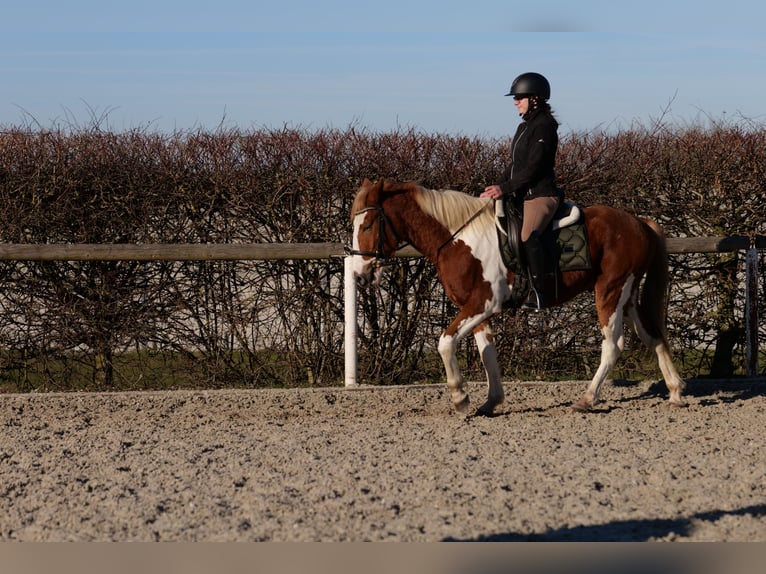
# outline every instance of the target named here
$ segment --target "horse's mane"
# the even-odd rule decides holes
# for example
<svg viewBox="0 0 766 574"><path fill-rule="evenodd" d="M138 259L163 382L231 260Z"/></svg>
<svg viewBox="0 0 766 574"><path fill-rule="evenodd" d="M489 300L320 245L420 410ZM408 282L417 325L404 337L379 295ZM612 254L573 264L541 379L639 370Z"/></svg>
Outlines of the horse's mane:
<svg viewBox="0 0 766 574"><path fill-rule="evenodd" d="M492 200L477 197L453 190L432 190L419 186L415 196L416 200L424 212L432 216L453 232L465 224L480 211L482 212L473 221L477 223L482 222L491 222L494 217L494 209L484 209Z"/></svg>
<svg viewBox="0 0 766 574"><path fill-rule="evenodd" d="M384 193L412 192L415 199L422 210L436 219L453 232L465 224L480 211L474 222L492 223L495 212L491 209L480 210L492 202L490 200L473 196L454 190L434 190L428 189L414 182L398 183L386 181L384 185ZM352 219L354 215L365 208L367 204L367 197L370 187L362 186L354 200L351 211Z"/></svg>

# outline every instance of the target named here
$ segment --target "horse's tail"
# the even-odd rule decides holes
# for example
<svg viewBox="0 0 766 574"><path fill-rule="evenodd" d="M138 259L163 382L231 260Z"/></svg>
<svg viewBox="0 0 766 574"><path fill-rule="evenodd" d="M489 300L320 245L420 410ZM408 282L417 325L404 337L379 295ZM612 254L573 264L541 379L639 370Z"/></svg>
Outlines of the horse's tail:
<svg viewBox="0 0 766 574"><path fill-rule="evenodd" d="M647 270L639 303L639 311L643 319L644 326L649 330L650 335L660 338L667 343L666 324L666 315L669 290L669 272L668 255L665 235L661 225L651 220L645 219L644 221L650 229L656 240L654 253Z"/></svg>

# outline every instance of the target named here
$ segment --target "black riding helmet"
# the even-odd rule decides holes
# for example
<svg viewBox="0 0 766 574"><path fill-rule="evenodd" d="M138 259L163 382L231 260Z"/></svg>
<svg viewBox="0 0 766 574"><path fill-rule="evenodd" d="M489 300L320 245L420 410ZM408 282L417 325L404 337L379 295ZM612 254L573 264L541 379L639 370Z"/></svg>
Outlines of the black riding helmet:
<svg viewBox="0 0 766 574"><path fill-rule="evenodd" d="M547 79L539 73L529 72L520 75L513 80L509 93L505 96L527 96L536 95L546 102L550 97L550 85Z"/></svg>

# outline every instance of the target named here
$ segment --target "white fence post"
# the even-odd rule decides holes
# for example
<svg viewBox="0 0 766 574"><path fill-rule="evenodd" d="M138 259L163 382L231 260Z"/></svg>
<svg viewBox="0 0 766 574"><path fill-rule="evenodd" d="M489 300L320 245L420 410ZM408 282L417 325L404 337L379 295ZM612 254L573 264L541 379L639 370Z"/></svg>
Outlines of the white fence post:
<svg viewBox="0 0 766 574"><path fill-rule="evenodd" d="M758 340L758 255L756 247L751 247L746 254L746 293L745 312L746 334L746 374L750 377L754 377L758 376L759 345Z"/></svg>
<svg viewBox="0 0 766 574"><path fill-rule="evenodd" d="M356 280L353 273L353 260L351 256L345 256L344 261L344 343L345 365L345 387L352 387L357 386L357 370L358 366L357 351L357 332L358 328L357 317L357 289Z"/></svg>

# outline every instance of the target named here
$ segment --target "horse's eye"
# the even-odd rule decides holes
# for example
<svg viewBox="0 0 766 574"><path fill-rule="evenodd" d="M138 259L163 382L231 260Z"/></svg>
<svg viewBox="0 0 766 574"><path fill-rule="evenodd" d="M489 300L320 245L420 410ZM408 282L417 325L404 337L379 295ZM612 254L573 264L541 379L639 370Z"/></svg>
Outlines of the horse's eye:
<svg viewBox="0 0 766 574"><path fill-rule="evenodd" d="M369 232L372 228L372 224L362 227L362 231L365 232Z"/></svg>

